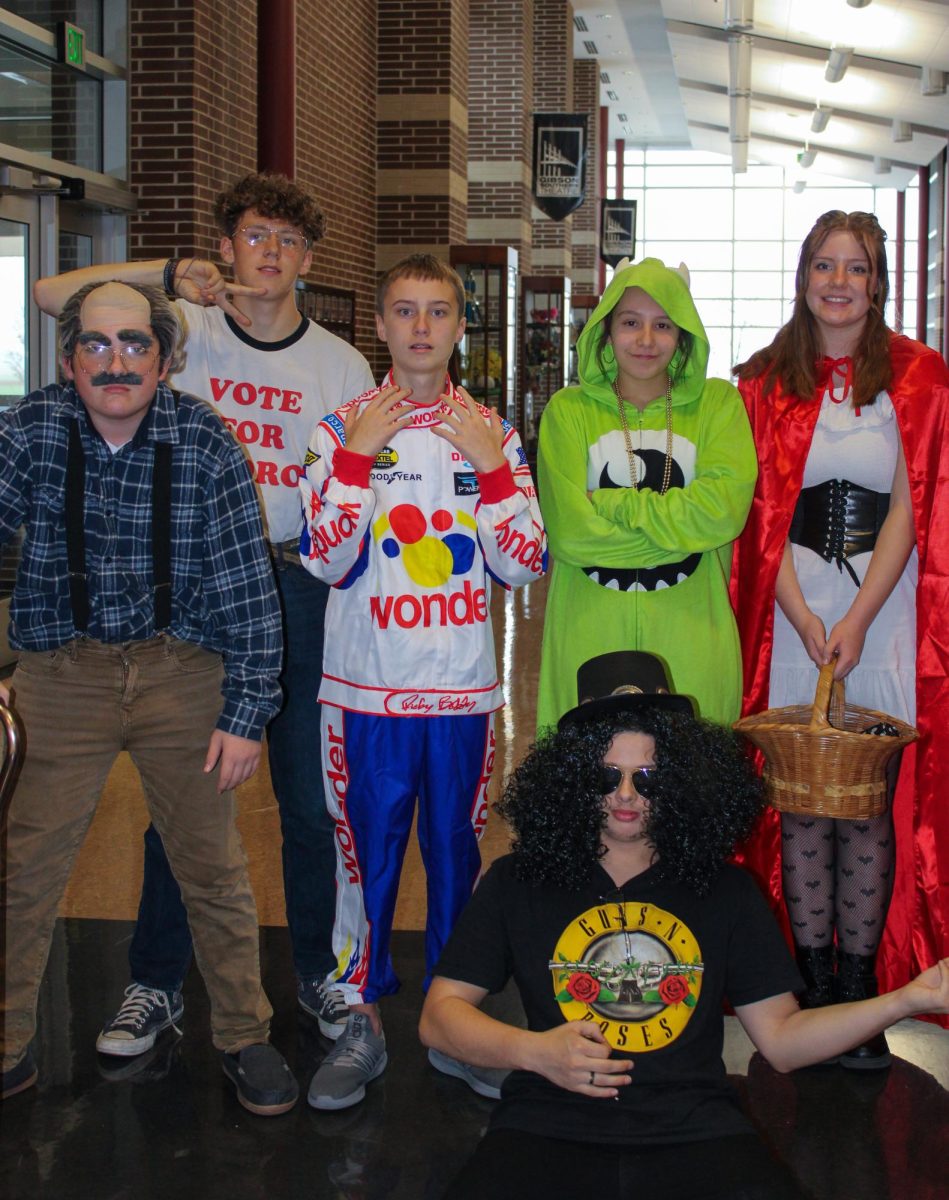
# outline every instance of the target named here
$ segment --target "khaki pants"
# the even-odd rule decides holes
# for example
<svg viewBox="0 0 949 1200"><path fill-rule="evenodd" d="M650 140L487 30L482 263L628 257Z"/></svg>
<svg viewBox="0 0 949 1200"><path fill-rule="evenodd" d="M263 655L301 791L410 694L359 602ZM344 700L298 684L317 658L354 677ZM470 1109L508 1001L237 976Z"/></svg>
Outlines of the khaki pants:
<svg viewBox="0 0 949 1200"><path fill-rule="evenodd" d="M127 749L140 774L151 817L162 838L185 901L197 958L210 998L213 1042L221 1050L234 1050L268 1038L271 1009L260 983L257 915L236 823L234 793L217 794L217 771L203 774L207 745L222 706L220 657L192 644L161 635L149 641L113 646L82 638L52 652L22 654L12 682L13 701L26 727L26 750L22 773L11 805L0 893L5 899L5 980L0 973L0 1045L3 1071L18 1063L35 1033L37 995L47 961L58 906L111 765L120 750Z"/></svg>

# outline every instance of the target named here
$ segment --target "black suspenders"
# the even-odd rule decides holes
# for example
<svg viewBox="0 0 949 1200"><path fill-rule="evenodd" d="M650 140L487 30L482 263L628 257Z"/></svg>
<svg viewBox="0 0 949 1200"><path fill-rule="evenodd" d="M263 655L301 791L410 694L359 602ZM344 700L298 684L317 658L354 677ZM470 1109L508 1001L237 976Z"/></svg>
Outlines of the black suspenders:
<svg viewBox="0 0 949 1200"><path fill-rule="evenodd" d="M73 417L69 426L65 491L66 510L65 518L70 600L75 629L80 635L87 632L89 618L88 578L86 570L84 523L84 500L85 464L78 419ZM168 628L171 622L171 483L172 444L157 441L154 445L154 461L152 487L152 554L155 632Z"/></svg>

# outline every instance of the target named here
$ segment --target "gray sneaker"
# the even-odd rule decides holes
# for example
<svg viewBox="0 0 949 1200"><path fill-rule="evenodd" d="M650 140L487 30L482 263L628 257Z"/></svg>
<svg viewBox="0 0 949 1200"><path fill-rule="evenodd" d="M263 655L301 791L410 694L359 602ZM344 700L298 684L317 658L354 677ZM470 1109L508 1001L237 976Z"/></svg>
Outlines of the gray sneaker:
<svg viewBox="0 0 949 1200"><path fill-rule="evenodd" d="M163 991L132 983L125 991L125 999L117 1013L106 1022L97 1038L96 1047L100 1053L125 1057L139 1055L151 1049L160 1033L170 1027L181 1036L181 1031L176 1024L184 1013L181 992L177 991L171 995Z"/></svg>
<svg viewBox="0 0 949 1200"><path fill-rule="evenodd" d="M351 1011L342 1034L334 1047L327 1055L313 1077L308 1092L308 1105L320 1110L339 1110L355 1105L364 1098L366 1085L381 1075L387 1064L384 1034L376 1035L372 1030L368 1013Z"/></svg>
<svg viewBox="0 0 949 1200"><path fill-rule="evenodd" d="M463 1081L478 1094L486 1098L496 1100L501 1098L501 1084L510 1072L505 1069L479 1067L464 1063L430 1047L428 1054L430 1064L441 1073L455 1077Z"/></svg>
<svg viewBox="0 0 949 1200"><path fill-rule="evenodd" d="M298 1003L303 1010L318 1020L320 1031L325 1037L335 1041L341 1036L345 1029L349 1014L349 1008L340 990L328 986L321 980L297 981Z"/></svg>

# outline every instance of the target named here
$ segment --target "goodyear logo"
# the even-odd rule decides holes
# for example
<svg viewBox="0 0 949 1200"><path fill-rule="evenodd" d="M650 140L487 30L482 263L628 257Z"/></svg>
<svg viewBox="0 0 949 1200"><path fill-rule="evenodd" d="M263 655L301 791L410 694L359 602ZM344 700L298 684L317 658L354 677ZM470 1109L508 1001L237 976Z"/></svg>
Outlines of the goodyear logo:
<svg viewBox="0 0 949 1200"><path fill-rule="evenodd" d="M386 446L379 453L376 457L374 463L375 468L384 470L392 468L396 466L399 460L398 454L392 447Z"/></svg>

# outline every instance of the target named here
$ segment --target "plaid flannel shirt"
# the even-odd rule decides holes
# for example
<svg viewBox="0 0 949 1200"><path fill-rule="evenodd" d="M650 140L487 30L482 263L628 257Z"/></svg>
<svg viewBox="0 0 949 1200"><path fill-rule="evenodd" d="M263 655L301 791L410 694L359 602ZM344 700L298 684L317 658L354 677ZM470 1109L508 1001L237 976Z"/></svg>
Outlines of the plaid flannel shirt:
<svg viewBox="0 0 949 1200"><path fill-rule="evenodd" d="M282 648L280 610L262 528L259 503L244 453L207 403L185 394L178 398L162 383L134 438L114 454L94 429L73 386L49 385L0 414L0 542L10 539L23 524L26 528L21 562L11 603L10 643L16 649L43 651L58 648L77 636L70 603L65 528L65 482L69 423L78 415L86 463L85 534L90 610L87 636L108 643L123 643L154 637L151 492L155 441L172 442L172 635L222 654L225 673L220 730L255 739L280 706L278 677Z"/></svg>

